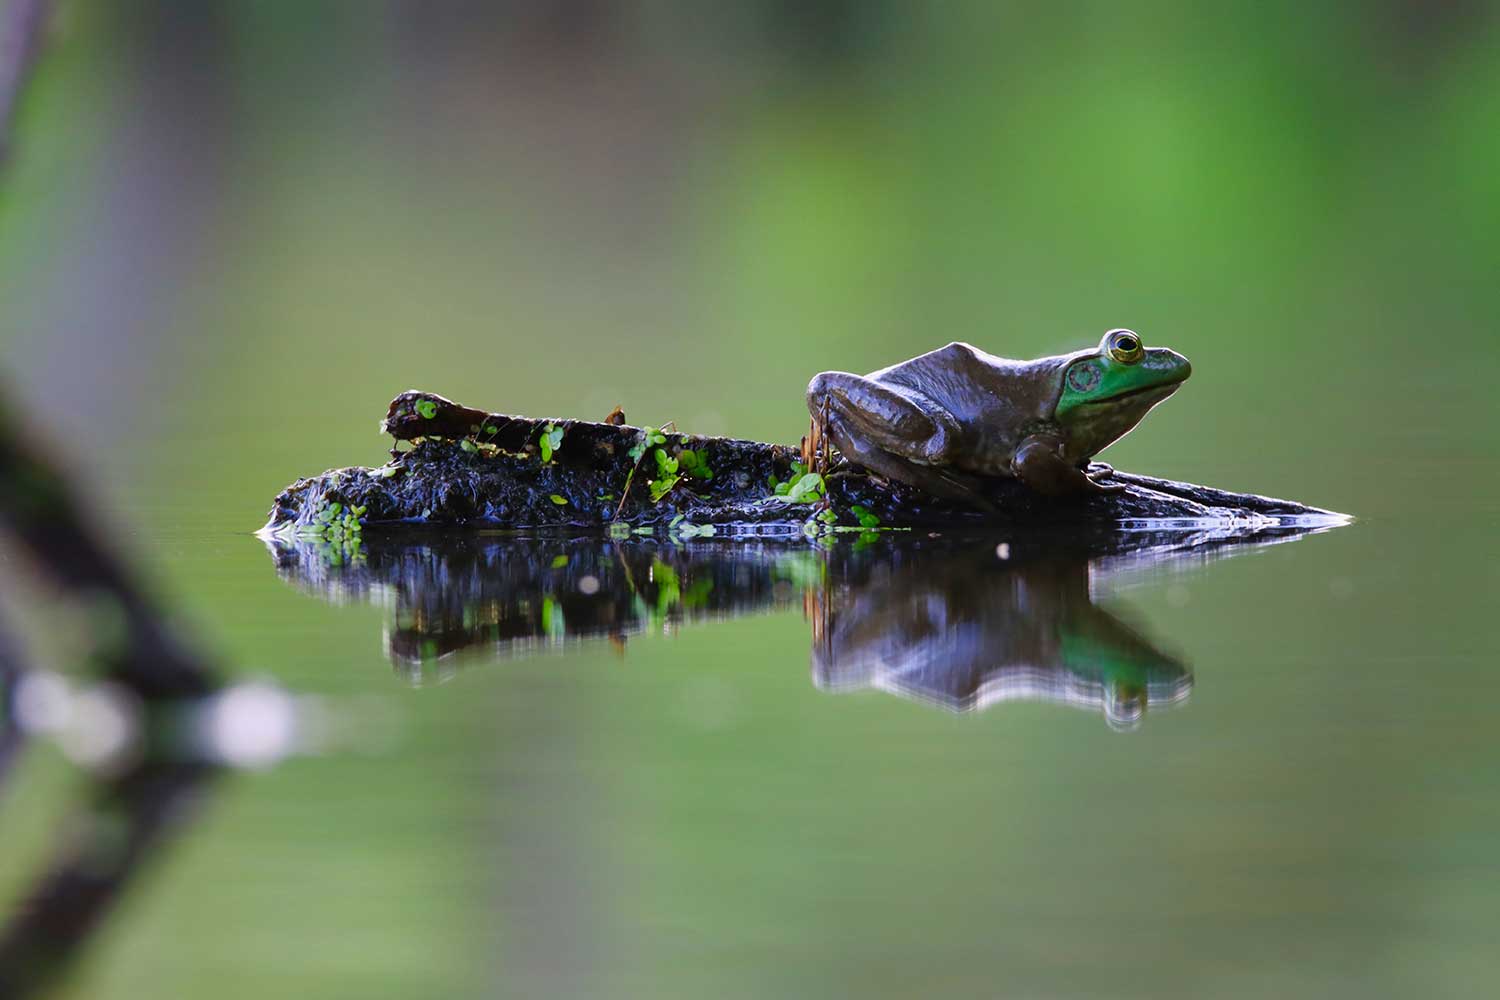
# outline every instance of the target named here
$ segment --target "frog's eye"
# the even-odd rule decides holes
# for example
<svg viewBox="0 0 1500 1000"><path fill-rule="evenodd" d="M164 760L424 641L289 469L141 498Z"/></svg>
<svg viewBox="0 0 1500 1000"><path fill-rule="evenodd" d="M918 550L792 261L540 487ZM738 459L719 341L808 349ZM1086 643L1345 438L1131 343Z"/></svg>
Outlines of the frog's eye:
<svg viewBox="0 0 1500 1000"><path fill-rule="evenodd" d="M1106 351L1111 359L1121 364L1132 365L1140 361L1144 356L1144 348L1138 335L1129 330L1119 329L1108 332L1105 338Z"/></svg>

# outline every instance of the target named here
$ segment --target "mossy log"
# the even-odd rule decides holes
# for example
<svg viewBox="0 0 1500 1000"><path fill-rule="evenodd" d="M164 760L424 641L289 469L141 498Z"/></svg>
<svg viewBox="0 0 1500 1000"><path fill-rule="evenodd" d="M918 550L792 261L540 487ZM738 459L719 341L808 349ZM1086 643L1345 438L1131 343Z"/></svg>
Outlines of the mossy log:
<svg viewBox="0 0 1500 1000"><path fill-rule="evenodd" d="M552 529L629 531L670 527L692 533L709 527L716 534L768 534L859 529L877 522L881 528L1033 528L1117 525L1146 521L1336 524L1345 516L1295 502L1116 472L1113 479L1127 486L1121 491L1067 500L1039 496L1012 479L995 479L991 495L998 510L982 513L867 474L833 456L821 500L814 493L791 503L775 487L798 478L802 452L790 446L603 422L525 417L476 410L427 392L407 391L393 400L381 427L395 439L413 444L381 468L338 468L293 484L276 497L263 533L349 537L357 534L430 528Z"/></svg>

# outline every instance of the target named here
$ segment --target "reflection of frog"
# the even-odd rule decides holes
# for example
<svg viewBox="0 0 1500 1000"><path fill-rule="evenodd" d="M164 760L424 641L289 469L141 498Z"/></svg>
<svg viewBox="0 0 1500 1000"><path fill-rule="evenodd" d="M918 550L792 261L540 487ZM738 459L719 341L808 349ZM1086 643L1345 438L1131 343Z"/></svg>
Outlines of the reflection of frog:
<svg viewBox="0 0 1500 1000"><path fill-rule="evenodd" d="M1043 700L1101 712L1114 728L1133 728L1148 709L1181 702L1193 686L1190 669L1091 601L1089 561L1076 554L1051 554L1035 560L1001 561L988 546L973 546L971 551L915 554L899 563L869 562L857 580L830 594L814 615L813 682L824 690L854 690L871 687L958 711L977 710L1000 701Z"/></svg>
<svg viewBox="0 0 1500 1000"><path fill-rule="evenodd" d="M1015 477L1039 493L1061 495L1119 489L1099 483L1084 470L1090 458L1134 428L1150 409L1175 391L1192 371L1187 359L1166 348L1145 348L1136 333L1118 329L1107 332L1097 349L1028 361L1005 360L959 342L864 376L838 372L821 372L809 385L806 402L842 455L872 471L947 498L985 504L983 478L987 476Z"/></svg>

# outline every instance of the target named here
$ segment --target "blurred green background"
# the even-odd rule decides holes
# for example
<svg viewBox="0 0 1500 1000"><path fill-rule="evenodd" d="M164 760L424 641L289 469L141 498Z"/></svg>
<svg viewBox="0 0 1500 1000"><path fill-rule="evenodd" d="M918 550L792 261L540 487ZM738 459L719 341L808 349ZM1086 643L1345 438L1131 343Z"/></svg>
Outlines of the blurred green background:
<svg viewBox="0 0 1500 1000"><path fill-rule="evenodd" d="M1483 2L905 4L892 2L238 3L63 4L0 187L0 336L5 384L96 493L96 506L174 606L236 666L302 691L391 697L406 723L393 754L304 759L234 783L108 927L77 985L78 996L730 995L1474 995L1493 988L1499 810L1493 765L1497 490L1500 246L1500 8ZM959 338L1016 358L1084 347L1119 325L1192 358L1193 381L1106 458L1123 468L1300 499L1360 516L1355 527L1130 591L1129 610L1196 667L1194 703L1125 737L1066 709L1019 705L958 719L880 695L826 698L807 683L805 623L794 615L738 621L664 640L472 669L442 688L405 692L382 657L380 608L324 606L280 584L252 532L282 485L326 467L382 461L376 422L395 392L415 386L504 412L600 418L619 402L633 421L792 442L805 430L802 386L819 369L871 370ZM30 758L0 815L18 845L5 884L22 877L77 776L45 749ZM7 558L7 598L43 634L50 612ZM692 712L705 684L733 707L710 729Z"/></svg>

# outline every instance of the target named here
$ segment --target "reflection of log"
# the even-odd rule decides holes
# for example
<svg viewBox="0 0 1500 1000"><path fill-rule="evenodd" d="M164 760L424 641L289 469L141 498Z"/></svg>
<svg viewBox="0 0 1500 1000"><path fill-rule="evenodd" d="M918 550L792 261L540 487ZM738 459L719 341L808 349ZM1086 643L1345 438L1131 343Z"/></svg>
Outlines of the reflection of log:
<svg viewBox="0 0 1500 1000"><path fill-rule="evenodd" d="M713 474L710 479L682 475L676 486L655 502L646 482L658 474L652 453L638 462L631 452L643 439L643 428L594 422L527 418L472 410L432 394L410 391L393 400L383 427L397 439L417 441L417 446L381 469L345 468L296 482L277 497L265 530L279 534L312 529L333 503L344 511L359 508L366 530L417 526L568 527L598 530L618 518L634 525L666 524L681 514L689 522L753 531L797 529L814 511L809 505L777 502L770 481L791 479L797 452L790 447L735 439L668 433L659 448L671 459L690 449ZM1115 476L1128 487L1121 492L1066 501L1040 497L1011 479L995 479L992 494L1000 512L982 514L849 469L828 479L830 503L841 524L857 523L849 508L859 504L871 511L887 526L989 526L1104 525L1138 519L1213 521L1250 518L1297 519L1334 524L1342 516L1292 502L1125 474ZM540 440L550 427L562 430L561 445L545 460Z"/></svg>
<svg viewBox="0 0 1500 1000"><path fill-rule="evenodd" d="M1102 709L1115 725L1132 725L1146 707L1180 701L1192 683L1188 669L1094 603L1096 589L1139 570L1154 573L1301 537L1319 529L1245 524L1211 532L1168 527L1125 532L1103 529L1029 534L1003 544L957 533L889 535L887 545L805 546L792 539L738 540L701 539L682 544L651 538L604 540L582 536L453 533L417 539L372 538L353 558L333 545L308 539L265 539L282 579L333 603L370 600L386 609L385 644L397 673L413 684L445 680L473 658L509 659L605 638L619 648L634 634L671 632L703 622L801 607L812 623L814 682L828 691L874 687L960 711L1023 697Z"/></svg>
<svg viewBox="0 0 1500 1000"><path fill-rule="evenodd" d="M304 541L269 540L281 576L324 599L339 601L377 599L392 609L386 628L386 646L397 672L414 684L433 680L434 663L456 653L517 656L605 638L618 646L637 635L675 631L684 625L801 606L801 589L794 584L822 566L816 551L782 544L704 542L689 548L642 539L616 544L579 537L540 539L459 536L419 541L372 541L353 564L326 562L327 549Z"/></svg>

